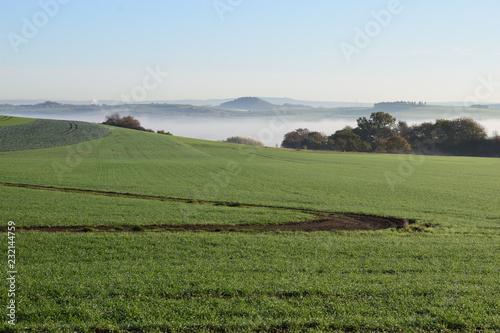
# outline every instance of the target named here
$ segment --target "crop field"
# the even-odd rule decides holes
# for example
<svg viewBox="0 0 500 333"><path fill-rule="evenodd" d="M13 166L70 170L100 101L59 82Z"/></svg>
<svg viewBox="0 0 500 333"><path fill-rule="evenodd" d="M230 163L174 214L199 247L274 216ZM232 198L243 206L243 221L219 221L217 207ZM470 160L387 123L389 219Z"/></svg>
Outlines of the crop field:
<svg viewBox="0 0 500 333"><path fill-rule="evenodd" d="M465 238L426 234L404 235L385 233L336 234L324 233L243 234L239 233L147 233L81 234L33 233L18 235L21 251L19 270L26 272L19 277L20 309L19 326L54 332L122 330L137 331L223 331L227 332L325 330L366 331L488 330L495 331L500 325L498 297L498 265L493 256L499 247L487 237L475 235Z"/></svg>
<svg viewBox="0 0 500 333"><path fill-rule="evenodd" d="M6 121L6 125L18 125L16 126L0 126L0 151L12 151L30 149L45 148L73 144L104 137L111 132L106 128L85 122L41 119L33 121L24 122L24 118L11 118Z"/></svg>
<svg viewBox="0 0 500 333"><path fill-rule="evenodd" d="M14 328L2 320L0 331L30 332L442 332L500 332L500 184L500 159L317 152L250 147L93 125L113 133L94 140L57 147L0 152L0 215L4 231L9 220L16 223L17 323ZM263 226L304 223L322 217L354 213L411 220L419 228L403 227L372 231L337 230L309 232L258 228ZM199 225L212 226L245 226L251 229L173 230L148 228L154 225ZM8 302L6 289L0 296L1 303Z"/></svg>
<svg viewBox="0 0 500 333"><path fill-rule="evenodd" d="M28 123L35 121L35 119L31 118L22 118L18 117L6 116L0 115L0 126L5 126L20 125Z"/></svg>
<svg viewBox="0 0 500 333"><path fill-rule="evenodd" d="M18 226L48 226L52 227L65 226L92 226L153 225L192 225L196 224L209 225L259 225L306 221L314 219L313 215L293 211L264 209L266 208L243 208L165 201L69 193L59 191L37 190L13 187L2 187L2 214L15 221L19 221Z"/></svg>

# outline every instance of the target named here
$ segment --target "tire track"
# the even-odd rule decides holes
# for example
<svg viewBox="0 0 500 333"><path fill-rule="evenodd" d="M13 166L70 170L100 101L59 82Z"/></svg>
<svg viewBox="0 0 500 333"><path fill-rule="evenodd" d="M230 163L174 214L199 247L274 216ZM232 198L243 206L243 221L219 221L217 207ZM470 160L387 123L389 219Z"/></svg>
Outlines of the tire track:
<svg viewBox="0 0 500 333"><path fill-rule="evenodd" d="M81 189L49 186L17 183L0 182L0 186L4 186L40 190L45 190L94 195L164 201L179 202L189 204L198 204L222 206L241 208L262 208L300 212L315 215L315 220L303 222L291 222L279 225L204 225L200 224L180 225L150 225L134 226L130 225L112 226L68 226L46 227L41 226L33 227L18 227L19 230L31 230L53 232L59 232L64 231L71 232L94 231L108 232L115 231L140 231L144 230L157 231L167 230L202 231L235 231L248 230L263 231L268 230L301 231L311 232L316 231L343 230L364 230L369 231L393 228L405 228L416 221L413 220L358 214L295 208L276 206L240 203L236 202L216 201L138 194L118 192Z"/></svg>

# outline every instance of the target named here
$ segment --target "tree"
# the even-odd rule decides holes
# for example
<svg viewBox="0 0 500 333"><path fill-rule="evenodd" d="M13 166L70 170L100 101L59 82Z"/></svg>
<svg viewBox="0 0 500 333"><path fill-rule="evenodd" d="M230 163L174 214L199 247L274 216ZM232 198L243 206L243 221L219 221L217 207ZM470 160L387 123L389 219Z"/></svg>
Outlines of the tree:
<svg viewBox="0 0 500 333"><path fill-rule="evenodd" d="M303 147L304 140L307 138L310 132L308 129L299 128L294 131L289 132L285 134L284 139L282 142L281 146L284 148L290 148L299 149Z"/></svg>
<svg viewBox="0 0 500 333"><path fill-rule="evenodd" d="M301 146L307 148L305 149L316 150L324 149L326 148L327 138L323 133L317 132L309 132L307 136L303 141Z"/></svg>
<svg viewBox="0 0 500 333"><path fill-rule="evenodd" d="M490 155L500 157L500 136L498 132L498 131L495 130L493 133L493 137L491 141L491 151Z"/></svg>
<svg viewBox="0 0 500 333"><path fill-rule="evenodd" d="M294 131L286 133L283 140L281 145L283 148L306 149L315 150L326 149L327 143L327 138L325 134L318 132L311 132L307 129L299 128Z"/></svg>
<svg viewBox="0 0 500 333"><path fill-rule="evenodd" d="M106 120L103 124L116 126L118 125L121 118L119 114L120 113L114 113L110 115L109 114L106 118Z"/></svg>
<svg viewBox="0 0 500 333"><path fill-rule="evenodd" d="M398 153L407 153L411 152L411 146L407 141L406 139L400 136L394 136L387 139L383 139L383 142L379 145L378 150L379 152Z"/></svg>
<svg viewBox="0 0 500 333"><path fill-rule="evenodd" d="M460 133L461 142L465 142L478 141L487 138L487 133L484 127L473 119L467 117L463 117L453 120L456 131Z"/></svg>
<svg viewBox="0 0 500 333"><path fill-rule="evenodd" d="M357 128L353 131L360 136L362 140L367 142L371 144L373 149L378 145L379 140L388 138L394 135L396 131L396 119L391 115L387 113L381 112L374 112L370 115L370 119L366 119L365 117L358 118L357 123Z"/></svg>
<svg viewBox="0 0 500 333"><path fill-rule="evenodd" d="M440 135L439 139L443 147L446 148L456 147L462 144L478 141L486 138L487 134L485 128L474 120L466 117L451 120L440 119L435 122L435 128L440 131Z"/></svg>
<svg viewBox="0 0 500 333"><path fill-rule="evenodd" d="M483 126L470 118L459 118L454 120L438 119L435 123L427 122L410 127L407 137L405 137L411 145L413 149L421 152L432 153L440 152L443 153L464 155L475 155L480 154L484 147L483 141L485 140L487 134Z"/></svg>
<svg viewBox="0 0 500 333"><path fill-rule="evenodd" d="M411 132L410 127L407 123L406 121L398 121L395 132L396 132L397 135L403 137L403 138L407 138Z"/></svg>
<svg viewBox="0 0 500 333"><path fill-rule="evenodd" d="M437 129L433 123L429 122L425 122L421 124L415 125L410 127L406 136L404 136L411 145L413 150L417 150L420 151L424 150L428 151L430 147L434 147L437 142L441 136L441 132Z"/></svg>
<svg viewBox="0 0 500 333"><path fill-rule="evenodd" d="M355 133L351 127L347 126L344 129L336 131L334 134L328 137L328 148L333 150L342 151L356 151L365 152L370 150L370 145L366 142L362 141L360 136Z"/></svg>

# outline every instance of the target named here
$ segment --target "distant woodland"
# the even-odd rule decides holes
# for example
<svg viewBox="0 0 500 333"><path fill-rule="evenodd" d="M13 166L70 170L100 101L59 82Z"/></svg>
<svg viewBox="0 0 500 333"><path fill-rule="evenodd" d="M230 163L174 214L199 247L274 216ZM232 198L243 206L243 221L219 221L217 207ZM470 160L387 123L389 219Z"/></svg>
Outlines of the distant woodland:
<svg viewBox="0 0 500 333"><path fill-rule="evenodd" d="M328 136L322 133L302 128L290 132L285 135L281 145L283 148L343 151L387 153L411 153L431 155L490 156L500 157L500 138L497 132L493 138L488 138L485 128L471 118L464 117L451 120L440 119L433 122L425 122L421 124L410 126L404 121L399 121L389 113L379 112L373 112L369 118L363 117L358 118L356 128L346 127Z"/></svg>

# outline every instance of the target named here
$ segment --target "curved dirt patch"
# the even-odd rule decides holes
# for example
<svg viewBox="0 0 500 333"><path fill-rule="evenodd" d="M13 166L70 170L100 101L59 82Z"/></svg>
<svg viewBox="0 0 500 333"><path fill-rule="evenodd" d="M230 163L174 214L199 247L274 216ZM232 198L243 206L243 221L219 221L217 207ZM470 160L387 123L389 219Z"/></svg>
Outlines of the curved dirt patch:
<svg viewBox="0 0 500 333"><path fill-rule="evenodd" d="M277 225L209 225L203 224L175 225L153 225L133 226L129 225L113 226L37 226L16 227L16 230L30 230L52 232L90 232L94 231L107 232L130 231L142 231L146 230L153 231L171 230L198 231L221 231L226 230L231 231L246 230L267 231L265 230L303 231L307 232L337 230L346 230L350 231L359 230L372 231L393 228L405 228L416 221L412 220L350 213L342 213L294 208L240 203L217 201L210 201L162 196L136 194L71 188L65 188L49 186L0 182L0 186L5 186L57 191L94 195L112 196L142 199L180 202L188 204L195 204L218 205L238 208L255 207L301 212L317 216L314 220L303 222L293 222Z"/></svg>
<svg viewBox="0 0 500 333"><path fill-rule="evenodd" d="M413 222L408 220L355 214L343 214L336 216L318 216L318 219L306 222L294 222L278 225L183 225L157 225L135 226L126 225L120 226L56 226L52 227L46 226L22 227L17 227L18 231L26 230L50 232L103 232L158 231L237 231L244 230L267 231L279 230L286 231L301 231L308 232L338 230L346 230L350 231L359 230L372 231L393 228L402 228Z"/></svg>

